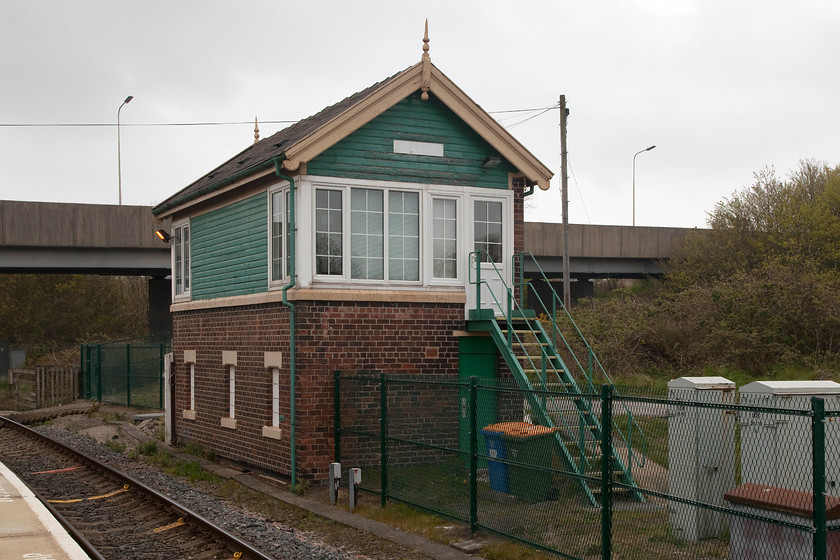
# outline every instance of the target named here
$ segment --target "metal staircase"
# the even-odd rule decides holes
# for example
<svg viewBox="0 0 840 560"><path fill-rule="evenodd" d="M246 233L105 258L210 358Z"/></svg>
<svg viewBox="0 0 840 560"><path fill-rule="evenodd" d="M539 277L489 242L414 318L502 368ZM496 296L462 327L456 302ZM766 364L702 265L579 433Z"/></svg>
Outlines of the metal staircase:
<svg viewBox="0 0 840 560"><path fill-rule="evenodd" d="M483 259L486 266L488 257L477 252L470 255L476 267L471 271L470 282L476 291L476 307L469 310L468 331L488 332L520 388L526 391L524 416L536 424L558 429L554 434L554 451L565 467L574 474L584 493L593 506L600 505L596 495L601 489L601 448L600 397L595 383L613 385L594 353L554 290L550 290L550 301L544 301L521 276L525 260L530 258L542 274L531 253L519 253L514 259L520 273L520 280L515 291L508 287L495 265L495 286L503 285L502 293L492 293L485 268L483 280L479 262ZM632 465L644 466L644 435L624 402L615 400L618 405L612 415L622 420L612 422L613 444L613 480L634 498L643 501L632 476ZM527 293L531 309L522 307ZM577 356L585 352L585 368ZM633 448L634 441L642 453Z"/></svg>

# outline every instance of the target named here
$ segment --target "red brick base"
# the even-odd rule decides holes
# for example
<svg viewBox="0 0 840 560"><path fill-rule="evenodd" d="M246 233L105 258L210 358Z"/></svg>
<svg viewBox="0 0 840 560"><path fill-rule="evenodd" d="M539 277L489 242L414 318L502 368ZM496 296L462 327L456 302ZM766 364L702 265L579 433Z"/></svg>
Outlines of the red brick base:
<svg viewBox="0 0 840 560"><path fill-rule="evenodd" d="M221 456L286 475L291 475L290 422L289 309L278 303L251 306L180 312L174 315L175 388L176 440L180 443L195 442ZM296 433L297 475L303 479L325 478L327 465L333 458L333 373L378 372L394 375L419 375L454 380L458 379L458 340L451 332L464 328L464 309L462 304L425 304L362 302L296 302ZM264 364L264 352L281 352L280 389L281 439L263 437L262 428L272 424L272 372ZM221 419L229 415L229 369L222 364L222 351L236 351L235 387L236 429L221 427ZM190 368L184 361L184 350L196 350L195 383L195 420L184 419L182 412L190 407Z"/></svg>

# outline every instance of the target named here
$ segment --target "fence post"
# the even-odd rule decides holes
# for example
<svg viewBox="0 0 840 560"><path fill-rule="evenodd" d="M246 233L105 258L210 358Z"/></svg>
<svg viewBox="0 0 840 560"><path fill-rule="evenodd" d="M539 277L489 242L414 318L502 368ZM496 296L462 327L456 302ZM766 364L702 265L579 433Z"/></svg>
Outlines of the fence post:
<svg viewBox="0 0 840 560"><path fill-rule="evenodd" d="M125 348L126 366L126 406L131 407L131 360L130 343L127 343Z"/></svg>
<svg viewBox="0 0 840 560"><path fill-rule="evenodd" d="M75 389L77 391L77 395L82 396L83 394L82 381L84 373L85 367L85 363L84 344L80 344L80 359L79 376L77 385Z"/></svg>
<svg viewBox="0 0 840 560"><path fill-rule="evenodd" d="M340 421L340 370L335 370L334 373L334 461L340 463L341 458L340 443L341 422Z"/></svg>
<svg viewBox="0 0 840 560"><path fill-rule="evenodd" d="M381 507L384 508L387 502L387 470L388 456L387 433L387 394L386 377L384 373L380 373L380 430L381 478Z"/></svg>
<svg viewBox="0 0 840 560"><path fill-rule="evenodd" d="M84 345L85 359L85 371L82 383L83 383L83 397L86 399L90 399L92 390L91 382L91 378L93 374L91 370L91 345Z"/></svg>
<svg viewBox="0 0 840 560"><path fill-rule="evenodd" d="M824 399L817 397L812 397L812 454L813 476L813 519L815 531L813 538L813 559L818 560L826 560L827 550L826 541L825 480L825 422Z"/></svg>
<svg viewBox="0 0 840 560"><path fill-rule="evenodd" d="M478 452L477 435L477 380L475 376L470 376L470 396L469 400L470 412L470 477L469 482L470 486L469 490L470 496L470 532L471 538L474 536L477 528L477 456Z"/></svg>
<svg viewBox="0 0 840 560"><path fill-rule="evenodd" d="M610 560L612 553L611 547L612 507L612 399L612 386L605 384L602 388L601 411L601 424L602 428L601 449L602 454L601 471L601 553L602 560Z"/></svg>
<svg viewBox="0 0 840 560"><path fill-rule="evenodd" d="M97 401L101 403L102 401L102 349L101 344L97 346Z"/></svg>

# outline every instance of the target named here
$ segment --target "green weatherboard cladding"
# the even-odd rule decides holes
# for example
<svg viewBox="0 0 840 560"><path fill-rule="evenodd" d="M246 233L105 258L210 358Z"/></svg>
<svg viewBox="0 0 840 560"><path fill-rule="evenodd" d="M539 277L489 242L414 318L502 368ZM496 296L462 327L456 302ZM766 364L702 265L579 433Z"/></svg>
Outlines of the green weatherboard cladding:
<svg viewBox="0 0 840 560"><path fill-rule="evenodd" d="M316 157L307 164L307 172L312 175L391 181L473 186L503 189L508 188L508 173L516 170L506 161L485 170L482 165L486 157L500 155L453 112L432 94L428 101L422 101L416 93L403 100ZM444 157L413 155L394 153L394 139L444 144Z"/></svg>
<svg viewBox="0 0 840 560"><path fill-rule="evenodd" d="M191 219L192 299L197 300L265 292L268 284L268 256L267 195L262 193Z"/></svg>

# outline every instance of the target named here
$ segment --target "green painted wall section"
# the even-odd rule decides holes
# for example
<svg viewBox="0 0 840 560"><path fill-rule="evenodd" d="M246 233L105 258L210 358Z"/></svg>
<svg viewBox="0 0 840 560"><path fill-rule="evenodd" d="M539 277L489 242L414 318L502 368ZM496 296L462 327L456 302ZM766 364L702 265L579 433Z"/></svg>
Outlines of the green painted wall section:
<svg viewBox="0 0 840 560"><path fill-rule="evenodd" d="M497 152L454 113L433 95L425 102L416 94L403 100L315 158L307 164L307 173L313 175L392 181L472 186L503 189L508 188L508 173L516 170L506 160L492 168L484 170L481 166L487 156L499 156ZM444 144L444 157L397 154L392 150L394 139Z"/></svg>
<svg viewBox="0 0 840 560"><path fill-rule="evenodd" d="M267 194L263 193L191 219L192 299L197 300L266 292L268 283L268 253Z"/></svg>

